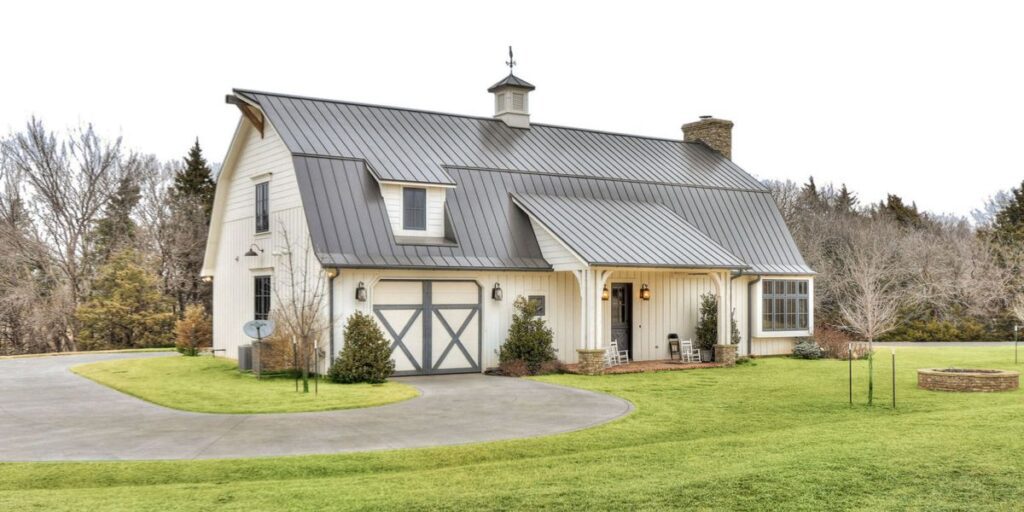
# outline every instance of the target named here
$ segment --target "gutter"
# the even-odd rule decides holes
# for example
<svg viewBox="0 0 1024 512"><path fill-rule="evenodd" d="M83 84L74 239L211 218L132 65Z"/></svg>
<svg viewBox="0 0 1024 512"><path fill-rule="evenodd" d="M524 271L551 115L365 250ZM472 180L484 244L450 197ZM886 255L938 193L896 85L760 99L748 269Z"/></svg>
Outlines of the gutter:
<svg viewBox="0 0 1024 512"><path fill-rule="evenodd" d="M328 360L330 365L333 365L335 357L335 325L334 296L334 281L337 276L329 277L328 282L329 321L329 346L330 352Z"/></svg>
<svg viewBox="0 0 1024 512"><path fill-rule="evenodd" d="M758 275L755 279L748 283L748 304L747 327L747 352L748 358L752 353L752 336L753 314L753 297L752 290L753 286L762 280L762 276Z"/></svg>

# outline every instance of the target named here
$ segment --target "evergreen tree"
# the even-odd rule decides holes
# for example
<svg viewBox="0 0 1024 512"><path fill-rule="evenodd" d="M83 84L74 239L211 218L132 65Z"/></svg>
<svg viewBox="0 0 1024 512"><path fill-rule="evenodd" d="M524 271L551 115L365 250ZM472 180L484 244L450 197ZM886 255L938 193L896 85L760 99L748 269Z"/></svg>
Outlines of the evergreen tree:
<svg viewBox="0 0 1024 512"><path fill-rule="evenodd" d="M80 348L89 349L150 347L167 345L171 342L174 317L169 300L161 294L157 277L138 264L139 254L130 249L113 254L109 262L100 268L98 277L93 284L92 298L77 308L75 315L80 324Z"/></svg>
<svg viewBox="0 0 1024 512"><path fill-rule="evenodd" d="M141 199L140 188L134 176L127 175L122 177L115 193L105 208L104 216L98 220L91 234L95 262L100 265L105 264L113 253L133 247L136 241L137 227L131 215Z"/></svg>
<svg viewBox="0 0 1024 512"><path fill-rule="evenodd" d="M1009 199L996 214L992 226L991 231L999 242L1005 245L1014 245L1018 246L1024 242L1024 181L1021 186L1011 190Z"/></svg>
<svg viewBox="0 0 1024 512"><path fill-rule="evenodd" d="M537 304L523 297L519 297L515 300L513 317L505 343L501 346L499 354L499 362L522 361L530 374L537 374L545 363L556 360L552 330L547 326L543 317L537 316Z"/></svg>
<svg viewBox="0 0 1024 512"><path fill-rule="evenodd" d="M198 137L184 160L184 167L176 172L174 177L173 194L177 197L183 197L198 198L203 206L208 222L212 209L215 190L215 183L212 176L212 171L203 156Z"/></svg>
<svg viewBox="0 0 1024 512"><path fill-rule="evenodd" d="M329 369L329 377L333 382L346 383L383 383L394 371L394 362L391 357L392 353L389 343L377 323L367 314L358 311L350 316L343 333L344 345L338 357Z"/></svg>
<svg viewBox="0 0 1024 512"><path fill-rule="evenodd" d="M705 350L712 350L717 341L718 335L717 331L718 317L718 299L715 294L710 292L700 295L699 319L696 329L696 340L698 348Z"/></svg>
<svg viewBox="0 0 1024 512"><path fill-rule="evenodd" d="M880 204L880 213L889 216L897 222L901 226L915 229L922 227L925 223L925 216L917 209L916 204L906 205L901 197L895 194L888 194L887 199Z"/></svg>
<svg viewBox="0 0 1024 512"><path fill-rule="evenodd" d="M850 192L844 182L842 185L835 202L835 209L842 213L853 213L856 209L858 203L858 199L854 193Z"/></svg>

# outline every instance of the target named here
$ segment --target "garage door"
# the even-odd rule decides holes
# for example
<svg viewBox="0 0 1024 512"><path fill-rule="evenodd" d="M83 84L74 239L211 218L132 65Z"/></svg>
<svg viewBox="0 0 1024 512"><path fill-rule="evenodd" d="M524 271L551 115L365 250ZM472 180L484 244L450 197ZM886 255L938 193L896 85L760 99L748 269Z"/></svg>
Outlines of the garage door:
<svg viewBox="0 0 1024 512"><path fill-rule="evenodd" d="M413 375L479 372L482 337L480 315L482 288L474 281L382 280L375 285L373 295L373 311L385 334L391 341L393 358L396 364L395 375Z"/></svg>

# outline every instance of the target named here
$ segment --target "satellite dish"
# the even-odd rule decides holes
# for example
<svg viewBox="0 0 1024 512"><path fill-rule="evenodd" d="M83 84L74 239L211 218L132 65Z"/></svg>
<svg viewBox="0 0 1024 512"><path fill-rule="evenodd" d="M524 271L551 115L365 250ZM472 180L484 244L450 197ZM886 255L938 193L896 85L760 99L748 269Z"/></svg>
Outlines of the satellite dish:
<svg viewBox="0 0 1024 512"><path fill-rule="evenodd" d="M243 329L244 333L249 337L257 340L261 340L269 336L274 332L275 326L275 322L272 320L252 320L244 324Z"/></svg>

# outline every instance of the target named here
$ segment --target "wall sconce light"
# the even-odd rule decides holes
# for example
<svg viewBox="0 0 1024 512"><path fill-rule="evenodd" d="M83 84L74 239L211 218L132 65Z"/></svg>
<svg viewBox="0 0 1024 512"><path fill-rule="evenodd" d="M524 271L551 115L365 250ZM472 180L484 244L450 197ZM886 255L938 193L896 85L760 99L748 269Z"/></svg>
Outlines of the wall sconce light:
<svg viewBox="0 0 1024 512"><path fill-rule="evenodd" d="M208 275L206 276L202 276L201 281L208 284L213 282L213 276Z"/></svg>
<svg viewBox="0 0 1024 512"><path fill-rule="evenodd" d="M641 285L639 294L641 299L645 301L649 301L651 297L651 291L647 284L645 283Z"/></svg>
<svg viewBox="0 0 1024 512"><path fill-rule="evenodd" d="M324 270L326 275L329 279L334 279L338 274L338 269L334 268L328 268Z"/></svg>
<svg viewBox="0 0 1024 512"><path fill-rule="evenodd" d="M365 302L367 299L367 291L365 287L363 282L359 282L356 288L355 293L355 299L360 302Z"/></svg>
<svg viewBox="0 0 1024 512"><path fill-rule="evenodd" d="M497 301L501 301L503 298L503 291L500 286L500 284L496 282L493 287L491 296L493 300Z"/></svg>
<svg viewBox="0 0 1024 512"><path fill-rule="evenodd" d="M602 301L608 301L610 297L610 294L609 289L607 285L605 285L602 290L601 297Z"/></svg>
<svg viewBox="0 0 1024 512"><path fill-rule="evenodd" d="M249 250L243 256L250 257L255 257L264 252L264 250L256 243L251 244Z"/></svg>

